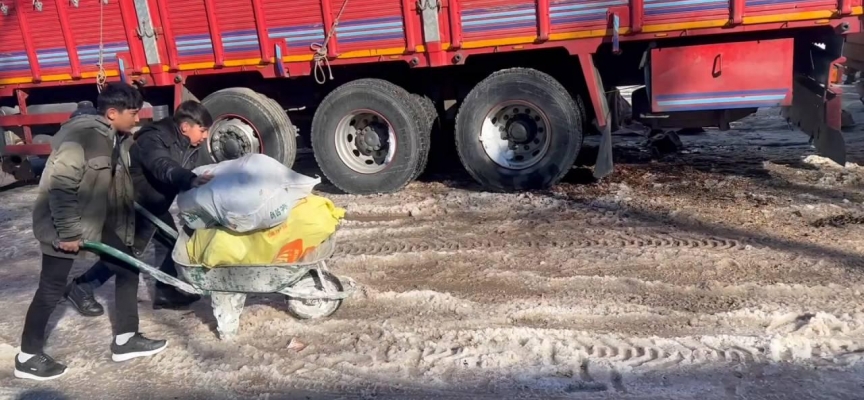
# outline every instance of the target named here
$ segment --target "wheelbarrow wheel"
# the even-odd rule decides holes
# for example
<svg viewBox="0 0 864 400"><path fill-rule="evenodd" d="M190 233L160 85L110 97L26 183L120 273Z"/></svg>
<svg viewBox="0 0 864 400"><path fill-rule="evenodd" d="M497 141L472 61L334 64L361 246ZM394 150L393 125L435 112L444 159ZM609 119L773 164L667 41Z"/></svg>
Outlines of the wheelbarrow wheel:
<svg viewBox="0 0 864 400"><path fill-rule="evenodd" d="M333 314L342 305L342 300L326 300L322 299L308 300L297 298L287 297L288 312L297 319L309 319L324 318ZM334 292L344 290L338 278L328 272L320 271L320 275L311 271L294 285L291 289L319 291L327 291Z"/></svg>

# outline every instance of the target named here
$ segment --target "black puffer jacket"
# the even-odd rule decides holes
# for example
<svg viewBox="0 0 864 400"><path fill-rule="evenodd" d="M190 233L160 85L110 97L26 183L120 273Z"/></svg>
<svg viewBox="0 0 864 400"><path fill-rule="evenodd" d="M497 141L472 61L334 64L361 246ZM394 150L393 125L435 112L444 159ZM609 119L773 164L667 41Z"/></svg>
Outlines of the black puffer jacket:
<svg viewBox="0 0 864 400"><path fill-rule="evenodd" d="M135 140L130 149L130 171L134 185L136 202L155 215L160 216L167 213L179 192L189 190L196 175L191 171L195 166L199 149L192 146L188 138L180 133L178 128L171 118L166 118L143 127L133 136ZM139 214L135 248L136 252L143 251L155 231L154 226L142 219Z"/></svg>

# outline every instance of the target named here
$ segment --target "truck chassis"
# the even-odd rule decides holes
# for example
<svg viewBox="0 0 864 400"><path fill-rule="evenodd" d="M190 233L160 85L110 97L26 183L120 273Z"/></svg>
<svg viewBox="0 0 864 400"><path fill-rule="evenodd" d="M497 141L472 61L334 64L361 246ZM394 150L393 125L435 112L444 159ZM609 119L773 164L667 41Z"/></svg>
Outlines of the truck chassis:
<svg viewBox="0 0 864 400"><path fill-rule="evenodd" d="M293 165L298 146L311 146L320 168L333 185L352 194L395 193L423 173L431 157L452 161L455 154L470 175L490 191L516 191L548 188L562 179L576 161L585 135L602 135L594 175L601 178L612 172L612 134L622 123L614 86L644 84L633 96L632 118L653 129L716 127L722 129L762 107L783 107L786 119L810 136L819 153L845 164L845 146L840 127L844 42L861 35L861 0L820 1L730 0L709 1L633 0L626 1L504 0L334 0L273 2L265 0L134 0L0 1L0 123L3 169L21 179L34 178L50 149L50 136L82 100L95 100L99 83L120 80L139 86L148 102L142 118L162 118L185 99L200 99L217 118L198 163L216 162L256 151Z"/></svg>

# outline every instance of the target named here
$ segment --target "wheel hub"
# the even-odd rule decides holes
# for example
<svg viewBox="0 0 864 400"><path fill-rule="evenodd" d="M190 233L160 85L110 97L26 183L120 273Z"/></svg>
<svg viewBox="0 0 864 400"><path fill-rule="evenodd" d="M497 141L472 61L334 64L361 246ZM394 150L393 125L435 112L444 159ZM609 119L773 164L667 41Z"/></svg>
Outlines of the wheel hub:
<svg viewBox="0 0 864 400"><path fill-rule="evenodd" d="M210 146L210 150L217 162L226 160L235 159L251 153L258 153L260 150L260 144L253 128L243 121L234 118L217 121L210 130L211 135L208 142Z"/></svg>
<svg viewBox="0 0 864 400"><path fill-rule="evenodd" d="M364 155L371 156L376 152L380 151L387 140L386 137L382 137L382 133L378 127L368 126L358 131L357 132L357 137L355 141L358 150ZM386 136L386 130L384 133Z"/></svg>
<svg viewBox="0 0 864 400"><path fill-rule="evenodd" d="M347 167L359 173L370 174L376 173L386 168L395 153L395 134L387 121L376 113L364 110L352 113L342 119L337 126L335 138L337 154Z"/></svg>
<svg viewBox="0 0 864 400"><path fill-rule="evenodd" d="M233 130L227 130L219 142L225 156L232 159L240 157L242 154L251 150L251 142Z"/></svg>
<svg viewBox="0 0 864 400"><path fill-rule="evenodd" d="M507 137L504 139L517 144L524 144L533 141L537 136L537 124L529 117L523 114L520 114L509 120L506 126Z"/></svg>
<svg viewBox="0 0 864 400"><path fill-rule="evenodd" d="M549 123L541 108L521 101L513 101L493 107L487 114L482 125L480 139L484 149L491 160L502 167L519 170L528 168L539 162L548 151L550 141L548 131Z"/></svg>

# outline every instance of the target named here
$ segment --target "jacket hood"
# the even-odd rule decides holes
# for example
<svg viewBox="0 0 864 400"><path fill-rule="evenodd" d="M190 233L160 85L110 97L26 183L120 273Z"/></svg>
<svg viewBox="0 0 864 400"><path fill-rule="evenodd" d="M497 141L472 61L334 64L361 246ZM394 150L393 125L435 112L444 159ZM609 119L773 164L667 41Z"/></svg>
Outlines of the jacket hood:
<svg viewBox="0 0 864 400"><path fill-rule="evenodd" d="M107 137L113 130L109 121L100 115L82 114L68 120L61 125L61 129L71 130L86 129L94 129Z"/></svg>
<svg viewBox="0 0 864 400"><path fill-rule="evenodd" d="M81 130L90 129L95 130L107 138L112 138L114 134L114 130L111 126L109 121L102 116L97 115L83 114L70 119L63 123L59 131L55 134L51 140L51 144L52 150L57 149L69 133Z"/></svg>

